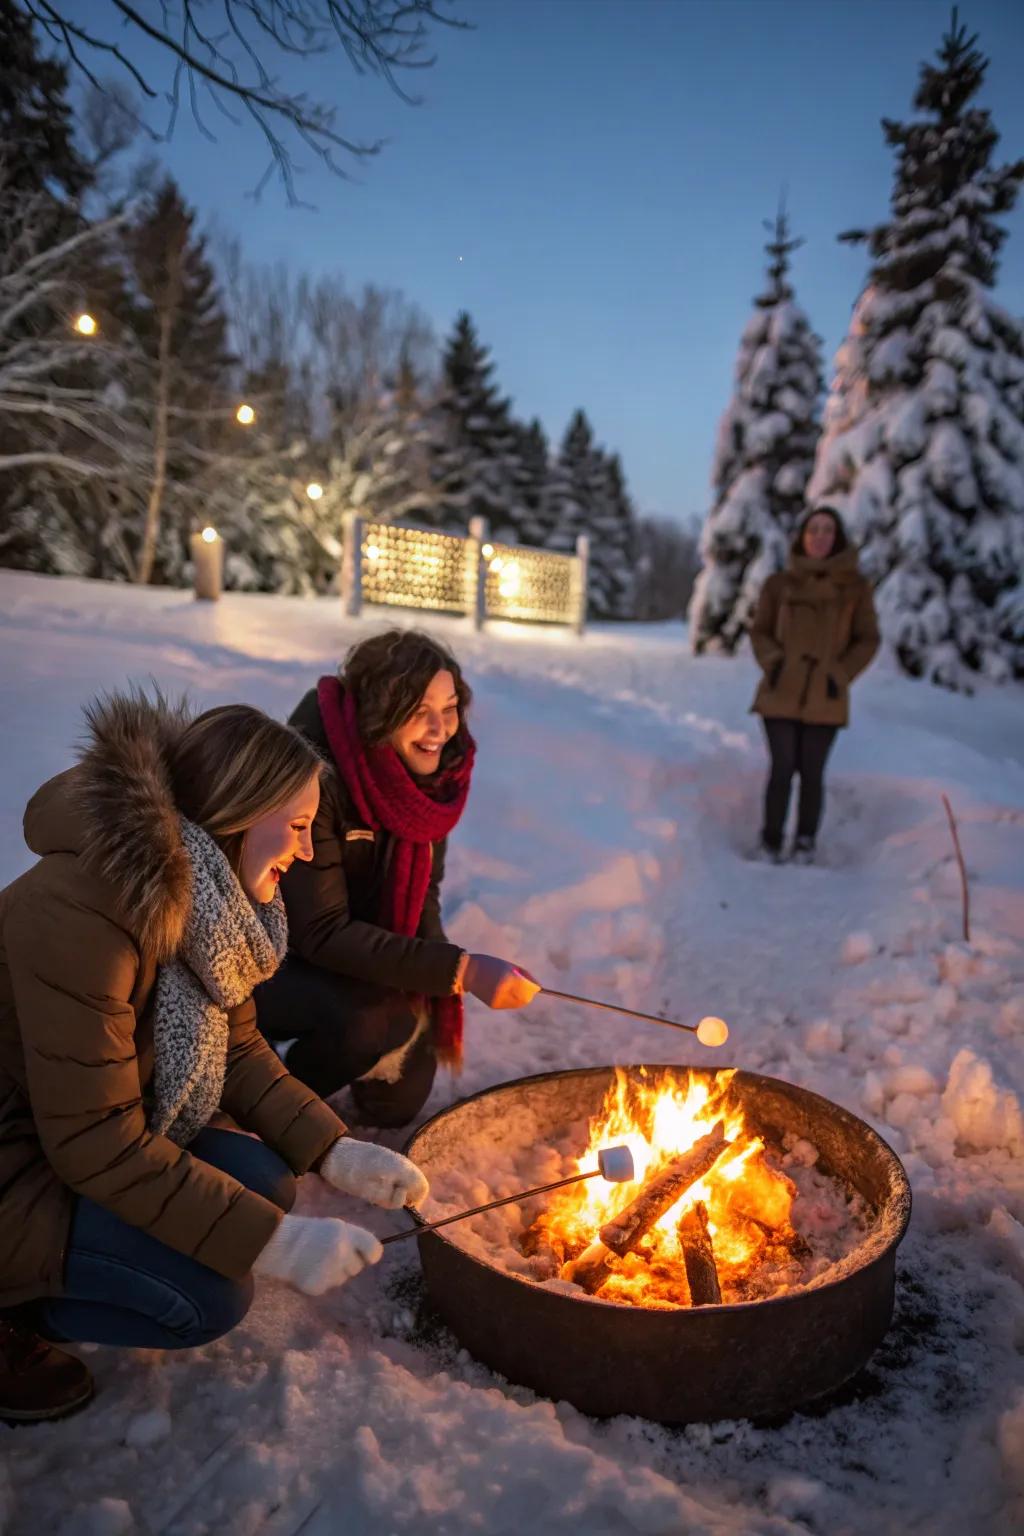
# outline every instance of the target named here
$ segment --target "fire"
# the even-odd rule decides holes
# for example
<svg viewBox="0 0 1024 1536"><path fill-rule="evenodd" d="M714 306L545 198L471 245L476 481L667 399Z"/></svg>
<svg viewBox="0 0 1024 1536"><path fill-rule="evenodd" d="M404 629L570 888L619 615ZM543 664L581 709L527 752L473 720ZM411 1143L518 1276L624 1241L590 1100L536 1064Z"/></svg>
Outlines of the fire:
<svg viewBox="0 0 1024 1536"><path fill-rule="evenodd" d="M600 1294L606 1299L646 1306L687 1305L690 1299L679 1229L680 1217L700 1203L704 1208L723 1300L744 1300L750 1279L761 1266L792 1263L800 1242L790 1223L795 1184L767 1160L764 1140L747 1126L742 1109L729 1091L734 1072L643 1080L619 1070L599 1114L591 1120L588 1149L577 1160L581 1174L596 1169L598 1149L614 1144L627 1144L635 1162L636 1182L626 1185L610 1184L598 1178L571 1186L556 1196L535 1225L556 1255L570 1261L595 1242L602 1226L629 1206L648 1181L721 1123L727 1146L708 1173L691 1185L657 1221L635 1250L619 1260Z"/></svg>

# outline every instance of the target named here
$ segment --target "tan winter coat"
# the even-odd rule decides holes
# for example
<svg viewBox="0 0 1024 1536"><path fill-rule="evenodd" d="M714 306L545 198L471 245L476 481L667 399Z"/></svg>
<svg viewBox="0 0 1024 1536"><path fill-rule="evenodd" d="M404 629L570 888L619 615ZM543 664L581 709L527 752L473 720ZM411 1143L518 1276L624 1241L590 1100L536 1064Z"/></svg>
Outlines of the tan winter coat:
<svg viewBox="0 0 1024 1536"><path fill-rule="evenodd" d="M173 955L182 938L189 905L189 871L165 764L166 746L181 727L179 718L136 699L113 699L96 720L93 742L78 766L50 781L35 794L25 814L25 837L39 862L0 893L0 1305L59 1293L73 1197L84 1195L171 1247L230 1277L244 1277L281 1219L276 1206L147 1128L146 1103L153 1067L151 1004L158 965ZM229 1054L222 1107L243 1129L256 1133L299 1174L311 1167L346 1129L330 1108L289 1074L258 1032L252 999L229 1014Z"/></svg>
<svg viewBox="0 0 1024 1536"><path fill-rule="evenodd" d="M849 723L849 684L868 666L878 649L879 635L870 585L858 570L856 550L848 546L825 560L813 560L799 552L800 530L786 570L772 575L764 582L750 634L753 651L764 674L751 709L767 718L781 718L841 727Z"/></svg>

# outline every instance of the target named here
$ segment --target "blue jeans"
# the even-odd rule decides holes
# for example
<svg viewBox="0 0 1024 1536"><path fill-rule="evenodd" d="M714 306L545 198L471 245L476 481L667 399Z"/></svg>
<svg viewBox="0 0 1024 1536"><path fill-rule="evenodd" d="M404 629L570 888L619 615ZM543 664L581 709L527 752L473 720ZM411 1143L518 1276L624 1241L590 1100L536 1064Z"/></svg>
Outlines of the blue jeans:
<svg viewBox="0 0 1024 1536"><path fill-rule="evenodd" d="M41 1301L33 1310L33 1326L46 1337L56 1342L91 1342L114 1346L174 1349L201 1346L229 1332L244 1318L252 1302L254 1289L251 1275L239 1280L228 1278L127 1223L85 1197L75 1201L67 1247L63 1295ZM287 1212L295 1198L295 1179L285 1163L260 1140L229 1131L205 1129L188 1145L193 1156L226 1172Z"/></svg>

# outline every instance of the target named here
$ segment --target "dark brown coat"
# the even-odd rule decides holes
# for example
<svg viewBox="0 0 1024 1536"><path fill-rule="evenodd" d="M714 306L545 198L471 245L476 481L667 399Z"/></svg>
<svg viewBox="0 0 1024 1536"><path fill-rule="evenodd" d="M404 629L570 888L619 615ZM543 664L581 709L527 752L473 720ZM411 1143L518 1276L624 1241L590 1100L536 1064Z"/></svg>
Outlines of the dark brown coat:
<svg viewBox="0 0 1024 1536"><path fill-rule="evenodd" d="M276 1206L147 1128L146 1103L153 1067L151 1004L158 965L173 955L183 935L189 904L189 870L163 754L181 719L135 699L114 699L97 714L92 741L80 765L40 788L24 816L26 842L39 861L0 894L0 1304L61 1292L64 1251L74 1195L87 1196L130 1224L231 1278L245 1275L281 1219ZM330 1108L290 1075L259 1033L252 999L229 1014L229 1055L222 1107L243 1129L256 1133L299 1174L312 1166L345 1130Z"/></svg>
<svg viewBox="0 0 1024 1536"><path fill-rule="evenodd" d="M796 541L786 570L768 577L762 589L750 634L753 650L764 675L751 708L763 716L841 727L849 724L849 685L867 667L878 649L879 634L870 585L858 571L856 551L848 546L826 560L812 560L798 552Z"/></svg>
<svg viewBox="0 0 1024 1536"><path fill-rule="evenodd" d="M308 738L331 767L323 778L320 807L312 829L313 863L295 864L282 886L289 922L290 949L302 958L335 973L403 991L438 997L452 994L462 950L446 941L440 914L440 887L445 868L446 842L434 844L432 876L416 938L396 935L375 922L391 847L390 837L367 828L357 813L345 785L334 768L314 689L308 692L289 721Z"/></svg>

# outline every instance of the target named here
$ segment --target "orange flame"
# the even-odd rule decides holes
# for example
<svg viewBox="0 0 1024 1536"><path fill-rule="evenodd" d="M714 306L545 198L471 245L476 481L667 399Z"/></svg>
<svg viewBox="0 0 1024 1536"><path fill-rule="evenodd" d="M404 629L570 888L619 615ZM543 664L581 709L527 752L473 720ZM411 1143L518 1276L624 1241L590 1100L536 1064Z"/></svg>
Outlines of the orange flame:
<svg viewBox="0 0 1024 1536"><path fill-rule="evenodd" d="M752 1274L767 1257L784 1263L797 1239L791 1225L791 1210L796 1191L792 1182L766 1160L764 1140L748 1128L742 1109L730 1093L733 1071L646 1080L619 1070L599 1114L591 1120L588 1149L577 1160L581 1174L596 1169L599 1148L626 1143L634 1159L637 1181L623 1186L593 1179L559 1192L538 1222L556 1251L572 1258L595 1239L601 1226L634 1200L645 1182L669 1160L685 1152L721 1119L729 1146L706 1176L690 1187L658 1221L636 1252L626 1256L600 1294L609 1299L656 1307L687 1305L689 1293L678 1229L680 1216L699 1201L704 1204L724 1301L743 1299Z"/></svg>

